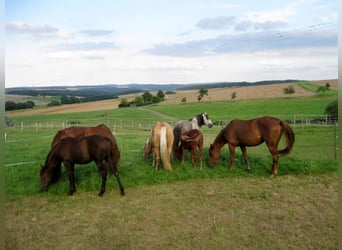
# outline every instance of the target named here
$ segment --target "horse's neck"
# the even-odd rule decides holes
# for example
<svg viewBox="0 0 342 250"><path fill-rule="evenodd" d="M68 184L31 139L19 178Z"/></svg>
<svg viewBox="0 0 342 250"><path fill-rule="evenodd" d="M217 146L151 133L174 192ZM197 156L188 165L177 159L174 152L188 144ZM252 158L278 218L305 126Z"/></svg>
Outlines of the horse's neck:
<svg viewBox="0 0 342 250"><path fill-rule="evenodd" d="M214 141L213 144L214 145L219 146L217 147L221 148L227 143L229 142L225 139L224 133L225 134L223 130L222 130L217 136Z"/></svg>
<svg viewBox="0 0 342 250"><path fill-rule="evenodd" d="M194 117L191 121L192 130L193 129L199 129L199 127L198 122L196 117Z"/></svg>

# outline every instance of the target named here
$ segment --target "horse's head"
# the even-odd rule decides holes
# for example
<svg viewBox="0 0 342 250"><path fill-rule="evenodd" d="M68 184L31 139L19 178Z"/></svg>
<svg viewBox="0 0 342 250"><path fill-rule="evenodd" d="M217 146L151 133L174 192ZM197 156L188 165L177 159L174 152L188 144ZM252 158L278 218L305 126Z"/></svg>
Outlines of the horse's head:
<svg viewBox="0 0 342 250"><path fill-rule="evenodd" d="M208 166L212 168L213 167L215 166L220 157L220 148L214 147L212 143L211 145L210 143L209 154Z"/></svg>
<svg viewBox="0 0 342 250"><path fill-rule="evenodd" d="M208 114L206 112L202 112L200 116L201 116L201 122L199 124L200 126L205 125L206 125L210 128L213 127L213 123L209 118Z"/></svg>
<svg viewBox="0 0 342 250"><path fill-rule="evenodd" d="M46 165L41 165L40 174L40 191L43 192L47 191L48 187L52 180L52 172L47 170Z"/></svg>

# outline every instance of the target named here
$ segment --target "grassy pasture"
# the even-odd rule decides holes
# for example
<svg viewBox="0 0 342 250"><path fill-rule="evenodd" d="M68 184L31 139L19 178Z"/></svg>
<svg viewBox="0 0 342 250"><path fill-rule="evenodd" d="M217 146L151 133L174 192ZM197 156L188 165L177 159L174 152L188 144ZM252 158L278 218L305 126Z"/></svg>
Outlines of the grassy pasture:
<svg viewBox="0 0 342 250"><path fill-rule="evenodd" d="M326 104L332 101L333 97L306 98L213 103L203 103L167 106L152 106L142 109L126 109L57 115L51 115L13 118L17 123L31 121L62 121L79 120L82 125L105 123L113 129L114 119L129 121L148 121L140 128L115 128L115 134L121 154L119 172L127 194L126 198L120 198L115 178L111 175L107 183L107 190L102 199L96 197L101 182L95 164L76 165L76 194L72 197L67 197L68 181L63 170L62 181L50 187L48 193L39 193L39 168L47 154L56 128L25 129L15 128L6 128L7 141L5 145L6 245L8 249L34 249L49 248L54 249L69 248L82 249L87 246L96 246L100 249L156 249L221 248L271 249L336 248L337 240L336 232L337 228L337 163L334 159L334 132L332 126L307 126L295 125L296 142L292 154L280 159L278 176L275 180L267 178L271 165L271 157L265 145L248 149L252 172L247 174L241 152L237 149L235 170L228 171L228 147L222 149L220 163L213 169L207 168L205 162L203 171L192 168L188 153L184 166L173 160L173 170L170 174L162 170L155 172L151 166L151 161L142 160L142 147L147 137L149 125L157 121L174 121L191 117L205 110L212 120L222 120L227 122L233 118L249 118L262 115L274 115L291 120L294 114L323 115ZM222 126L202 128L205 138L204 162L208 157L207 147L213 140Z"/></svg>

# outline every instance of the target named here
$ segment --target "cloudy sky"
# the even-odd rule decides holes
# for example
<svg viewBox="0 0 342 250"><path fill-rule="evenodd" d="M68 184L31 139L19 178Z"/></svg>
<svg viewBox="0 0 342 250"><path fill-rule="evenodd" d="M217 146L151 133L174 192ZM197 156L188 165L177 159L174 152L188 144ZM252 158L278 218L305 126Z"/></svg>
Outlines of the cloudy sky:
<svg viewBox="0 0 342 250"><path fill-rule="evenodd" d="M338 50L337 14L338 0L253 0L149 0L143 1L131 0L9 0L5 2L5 71L6 87L25 86L77 85L143 83L189 83L227 81L254 81L276 79L305 79L309 80L337 78Z"/></svg>

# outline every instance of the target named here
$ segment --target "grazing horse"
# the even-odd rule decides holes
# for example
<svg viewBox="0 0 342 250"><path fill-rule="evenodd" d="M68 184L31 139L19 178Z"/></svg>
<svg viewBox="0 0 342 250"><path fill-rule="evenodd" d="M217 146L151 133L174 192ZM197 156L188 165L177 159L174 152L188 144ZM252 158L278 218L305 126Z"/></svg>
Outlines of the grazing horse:
<svg viewBox="0 0 342 250"><path fill-rule="evenodd" d="M74 167L75 164L86 164L92 161L96 163L97 167L101 174L102 180L101 189L97 196L102 196L105 191L108 167L111 169L118 182L121 195L125 195L123 186L122 186L116 164L120 155L117 147L114 147L113 141L105 137L98 135L92 135L79 138L68 137L61 140L54 146L51 149L46 159L45 164L41 167L40 174L40 191L46 191L49 185L55 177L56 172L55 169L60 168L62 163L66 167L70 188L69 195L71 195L75 192ZM115 150L115 155L112 155Z"/></svg>
<svg viewBox="0 0 342 250"><path fill-rule="evenodd" d="M53 148L61 139L69 137L76 138L78 138L91 135L101 135L110 139L113 143L113 144L112 151L113 149L112 155L116 157L117 158L113 158L113 161L115 166L120 158L120 152L118 149L117 145L116 140L111 131L107 126L103 124L100 124L94 127L76 126L71 126L57 132L53 139L51 144L51 148ZM61 175L61 168L55 168L52 182L57 182Z"/></svg>
<svg viewBox="0 0 342 250"><path fill-rule="evenodd" d="M173 145L175 154L178 150L179 151L181 135L188 131L192 129L200 129L201 126L206 125L207 125L210 129L213 125L212 121L209 118L208 114L204 112L202 112L202 113L188 120L182 120L178 121L174 128L173 133L174 131L174 145Z"/></svg>
<svg viewBox="0 0 342 250"><path fill-rule="evenodd" d="M250 171L250 167L247 154L246 147L255 146L259 145L265 142L273 158L273 162L271 176L275 177L278 170L278 159L279 155L284 155L289 154L293 146L295 139L294 132L287 122L278 119L278 118L267 116L249 120L232 120L226 127L221 130L214 141L210 146L209 152L210 158L208 164L211 168L216 164L220 156L220 150L227 142L230 154L230 169L233 169L235 153L235 147L239 146L243 154L244 159L246 163L246 167L247 171ZM285 134L286 140L286 146L283 150L278 150L278 144L283 134Z"/></svg>
<svg viewBox="0 0 342 250"><path fill-rule="evenodd" d="M155 170L159 170L160 159L161 159L164 167L167 171L171 171L172 167L170 161L172 153L172 149L174 138L172 127L168 123L164 122L158 122L152 129L146 142L144 146L144 159L147 159L153 151L153 163Z"/></svg>
<svg viewBox="0 0 342 250"><path fill-rule="evenodd" d="M185 149L186 149L190 150L192 159L193 167L196 168L197 160L197 148L199 151L200 169L202 169L203 153L203 136L202 132L198 129L192 129L192 130L185 132L181 137L181 145L177 151L177 157L180 161L181 158L182 165L184 163L185 153Z"/></svg>

